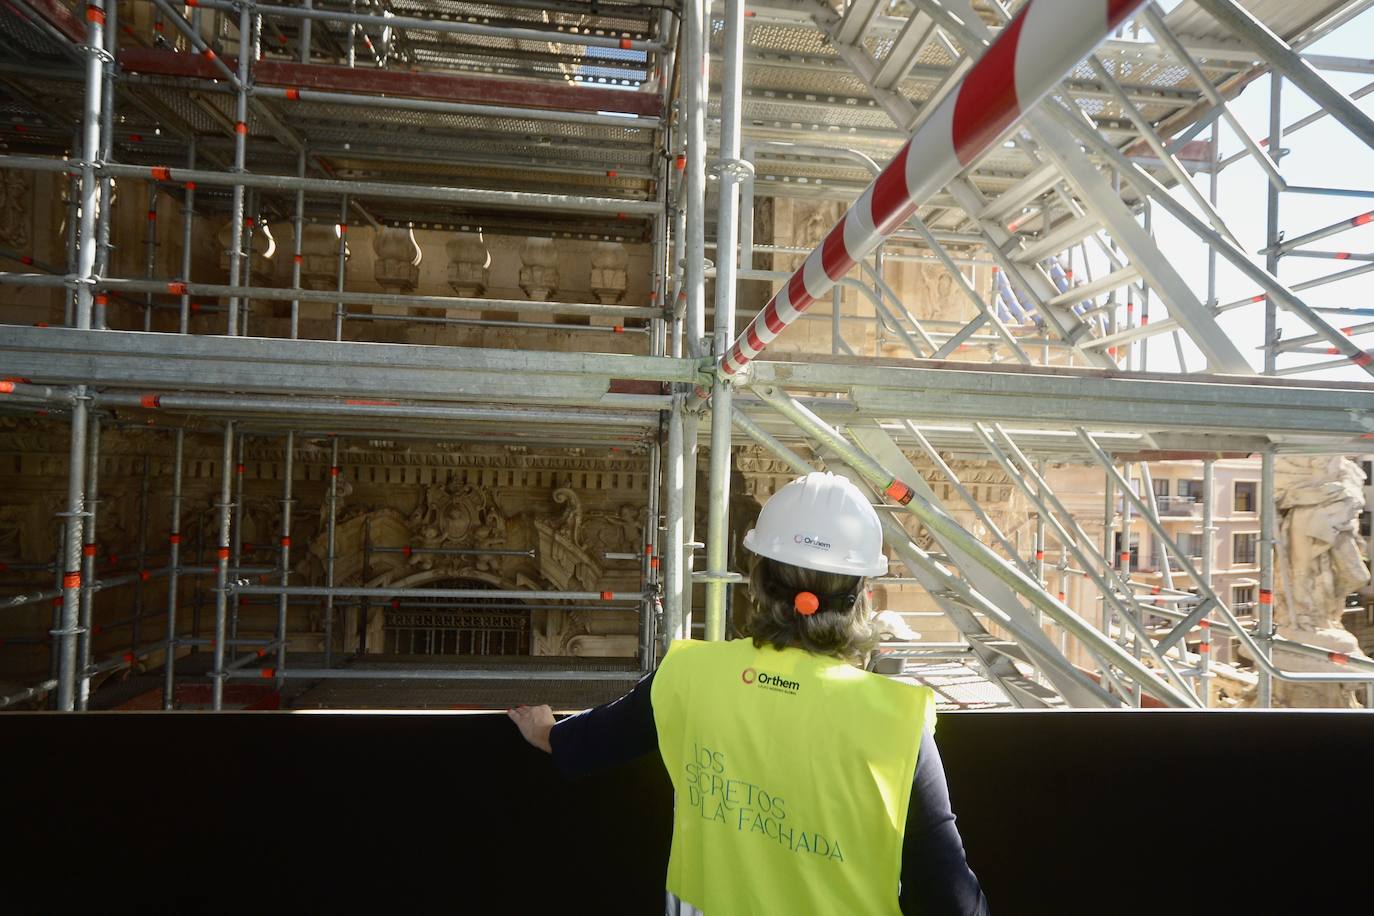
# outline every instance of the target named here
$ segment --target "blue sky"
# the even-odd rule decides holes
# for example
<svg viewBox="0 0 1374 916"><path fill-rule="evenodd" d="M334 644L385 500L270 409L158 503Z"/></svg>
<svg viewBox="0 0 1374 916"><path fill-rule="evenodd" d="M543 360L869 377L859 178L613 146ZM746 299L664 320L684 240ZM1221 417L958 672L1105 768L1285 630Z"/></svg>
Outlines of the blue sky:
<svg viewBox="0 0 1374 916"><path fill-rule="evenodd" d="M1363 189L1374 188L1374 152L1328 116L1285 139L1284 147L1290 151L1279 164L1288 184ZM1221 171L1218 210L1243 247L1252 254L1265 246L1267 178L1260 168L1247 158ZM1332 198L1286 193L1280 195L1280 227L1290 238L1374 209L1374 199ZM1206 248L1185 228L1155 207L1154 232L1161 248L1203 299L1206 293ZM1368 58L1374 43L1374 13L1372 9L1331 35L1305 49L1306 53ZM1309 306L1374 308L1374 272L1299 294ZM1263 305L1258 304L1222 316L1219 321L1257 369L1262 365ZM1267 136L1270 79L1266 76L1248 86L1231 105L1239 120L1256 139ZM1284 257L1279 266L1279 277L1288 285L1355 266L1358 262ZM1317 250L1374 253L1374 223L1307 246ZM1224 303L1256 293L1257 289L1223 259L1218 259L1218 300ZM1316 104L1286 81L1282 94L1283 124L1287 125L1316 110ZM1166 335L1150 340L1149 369L1167 371L1179 368L1173 345ZM1374 80L1374 75L1323 71L1329 81L1348 93ZM1370 381L1370 377L1358 367L1349 366L1301 377ZM1279 311L1279 326L1289 338L1309 333L1304 323ZM1243 148L1225 124L1220 128L1220 152L1223 159ZM1279 355L1279 368L1335 358L1316 354ZM1336 328L1374 321L1374 316L1326 316ZM1202 369L1201 355L1184 340L1189 370ZM1374 112L1373 94L1356 103L1365 111ZM1374 348L1373 334L1355 338L1366 349ZM1199 173L1193 180L1206 193L1208 177ZM1188 194L1178 190L1175 195L1193 210ZM1158 320L1160 307L1152 304L1152 320ZM1262 266L1263 256L1253 255Z"/></svg>

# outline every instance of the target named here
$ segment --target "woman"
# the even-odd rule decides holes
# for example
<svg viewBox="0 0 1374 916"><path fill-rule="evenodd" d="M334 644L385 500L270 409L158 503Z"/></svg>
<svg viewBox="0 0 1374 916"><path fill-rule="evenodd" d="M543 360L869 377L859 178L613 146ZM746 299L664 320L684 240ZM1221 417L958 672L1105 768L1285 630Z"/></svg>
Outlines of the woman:
<svg viewBox="0 0 1374 916"><path fill-rule="evenodd" d="M987 902L965 859L933 737L933 693L860 670L876 639L867 602L867 577L887 572L878 517L864 495L846 479L814 472L789 484L771 498L743 542L756 556L750 580L755 607L742 631L751 638L724 642L675 641L660 666L623 698L556 723L547 705L509 712L530 744L552 754L561 771L573 777L659 749L676 792L672 848L668 870L669 913L734 914L986 914Z"/></svg>

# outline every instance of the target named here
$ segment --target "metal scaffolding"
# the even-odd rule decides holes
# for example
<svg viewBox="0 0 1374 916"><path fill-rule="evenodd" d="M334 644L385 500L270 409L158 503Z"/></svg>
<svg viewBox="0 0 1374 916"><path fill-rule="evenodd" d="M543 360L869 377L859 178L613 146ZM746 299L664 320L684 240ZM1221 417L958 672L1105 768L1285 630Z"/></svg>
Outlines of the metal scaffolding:
<svg viewBox="0 0 1374 916"><path fill-rule="evenodd" d="M1 248L0 294L61 295L65 327L5 325L0 342L0 411L69 425L68 483L51 588L25 585L0 608L53 603L51 672L40 683L0 698L0 708L51 696L56 709L87 709L94 676L160 658L163 709L173 709L187 653L209 646L213 709L223 708L227 681L456 680L529 679L529 669L369 663L366 626L372 602L485 602L494 608L595 608L637 615L634 664L540 668L538 678L616 682L651 670L673 637L727 638L739 558L732 557L731 472L736 449L757 445L792 469L842 472L873 493L894 558L959 634L957 643L888 645L882 658L954 695L971 673L1015 707L1207 705L1212 628L1226 628L1256 661L1259 704L1268 706L1272 681L1374 683L1374 662L1275 638L1274 459L1286 453L1370 453L1374 384L1300 377L1352 366L1374 376L1373 326L1307 303L1301 293L1374 271L1370 255L1311 247L1372 222L1367 189L1296 186L1284 180L1282 142L1323 116L1374 147L1374 120L1322 74L1369 66L1303 51L1374 6L1374 1L1185 0L1166 14L1150 3L971 0L820 0L559 4L401 0L309 3L17 0L0 11L0 82L14 127L0 164L69 185L66 265ZM387 551L442 553L445 548L377 546L365 532L360 585L339 583L337 535L344 442L375 439L634 449L648 481L634 590L370 587L367 572ZM647 295L623 304L349 289L349 229L465 230L628 242L649 251ZM1120 468L1164 457L1261 455L1259 616L1248 626L1214 588L1210 549L1197 565ZM167 435L170 473L167 557L147 555L162 527L149 510L149 456L143 456L137 563L131 572L99 569L102 434L153 420ZM243 540L245 441L281 445L281 523L270 564ZM300 584L292 564L293 517L301 518L302 442L328 435L320 511L326 539L321 585ZM1268 222L1262 267L1242 248L1217 205L1218 174L1246 157L1266 176ZM1033 536L1012 535L958 477L954 457L991 461L1032 508ZM217 448L216 499L196 525L213 556L181 550L187 440ZM840 201L840 219L813 244L755 238L761 204ZM1046 461L1091 465L1107 484L1100 545L1046 480ZM966 319L936 319L899 294L893 267L915 261L943 270ZM582 350L397 343L411 332L567 334ZM253 235L260 222L293 230L291 285L264 285L255 277ZM1153 234L1157 211L1184 227L1209 254L1208 289L1183 276ZM1290 235L1281 230L1284 194L1348 198L1351 217ZM116 192L148 202L139 276L119 276ZM229 220L225 268L213 283L193 276L192 248L212 214ZM1128 542L1132 513L1154 531L1166 582L1150 587L1132 570ZM306 286L301 238L312 224L334 227L331 283ZM1233 110L1236 93L1267 74L1271 101L1267 138L1252 136ZM1287 286L1277 276L1283 257L1352 261L1324 277ZM1218 319L1237 311L1264 325L1261 355L1253 362ZM180 209L180 256L158 257L159 204ZM1218 257L1255 285L1243 300L1217 302ZM238 607L256 595L276 610L271 632L245 632ZM1286 671L1272 661L1275 646L1342 666L1337 671ZM827 353L792 346L791 324L827 321ZM1280 102L1286 85L1314 100L1320 111L1284 126ZM113 621L101 592L134 584L133 618ZM99 659L95 635L127 624L127 651ZM320 652L294 650L307 610L318 609ZM704 479L705 543L696 543L698 463ZM153 614L145 583L166 578L165 610ZM213 602L212 639L185 603ZM1070 577L1097 609L1068 601ZM1281 338L1280 311L1304 329ZM1213 536L1210 499L1204 503L1203 543ZM1239 151L1219 154L1222 124Z"/></svg>

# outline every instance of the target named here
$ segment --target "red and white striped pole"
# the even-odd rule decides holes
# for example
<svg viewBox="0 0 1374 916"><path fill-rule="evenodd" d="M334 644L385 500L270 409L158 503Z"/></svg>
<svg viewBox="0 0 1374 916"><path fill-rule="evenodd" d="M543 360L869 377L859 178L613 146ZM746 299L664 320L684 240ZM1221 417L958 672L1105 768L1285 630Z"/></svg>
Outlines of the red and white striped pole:
<svg viewBox="0 0 1374 916"><path fill-rule="evenodd" d="M719 369L727 377L740 371L815 301L825 295L850 269L907 220L929 196L948 183L1003 135L1011 126L1141 4L1144 0L1081 0L1072 4L1059 0L1030 0L1014 20L1007 25L956 89L952 91L741 334L720 360Z"/></svg>

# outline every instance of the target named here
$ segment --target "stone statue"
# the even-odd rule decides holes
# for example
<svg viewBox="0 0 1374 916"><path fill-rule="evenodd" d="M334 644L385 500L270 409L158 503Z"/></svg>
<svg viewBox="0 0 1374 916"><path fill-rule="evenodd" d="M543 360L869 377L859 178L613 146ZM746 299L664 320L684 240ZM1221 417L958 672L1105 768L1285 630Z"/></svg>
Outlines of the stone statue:
<svg viewBox="0 0 1374 916"><path fill-rule="evenodd" d="M445 246L449 260L448 273L448 282L456 295L467 298L476 298L484 295L488 286L491 255L480 232L475 234L463 233L454 237Z"/></svg>
<svg viewBox="0 0 1374 916"><path fill-rule="evenodd" d="M1275 490L1278 531L1274 616L1277 636L1350 656L1360 656L1357 638L1342 626L1341 617L1346 596L1369 580L1369 572L1358 550L1357 519L1364 506L1362 473L1355 463L1340 456L1286 456L1275 459ZM1272 688L1273 706L1291 707L1361 708L1354 685L1338 683L1298 683L1273 679ZM1296 671L1342 671L1342 667L1332 662L1275 648L1272 659L1279 668Z"/></svg>
<svg viewBox="0 0 1374 916"><path fill-rule="evenodd" d="M372 246L376 257L374 263L374 277L377 283L389 292L411 292L416 288L419 277L419 265L423 255L410 228L380 227L373 233Z"/></svg>

